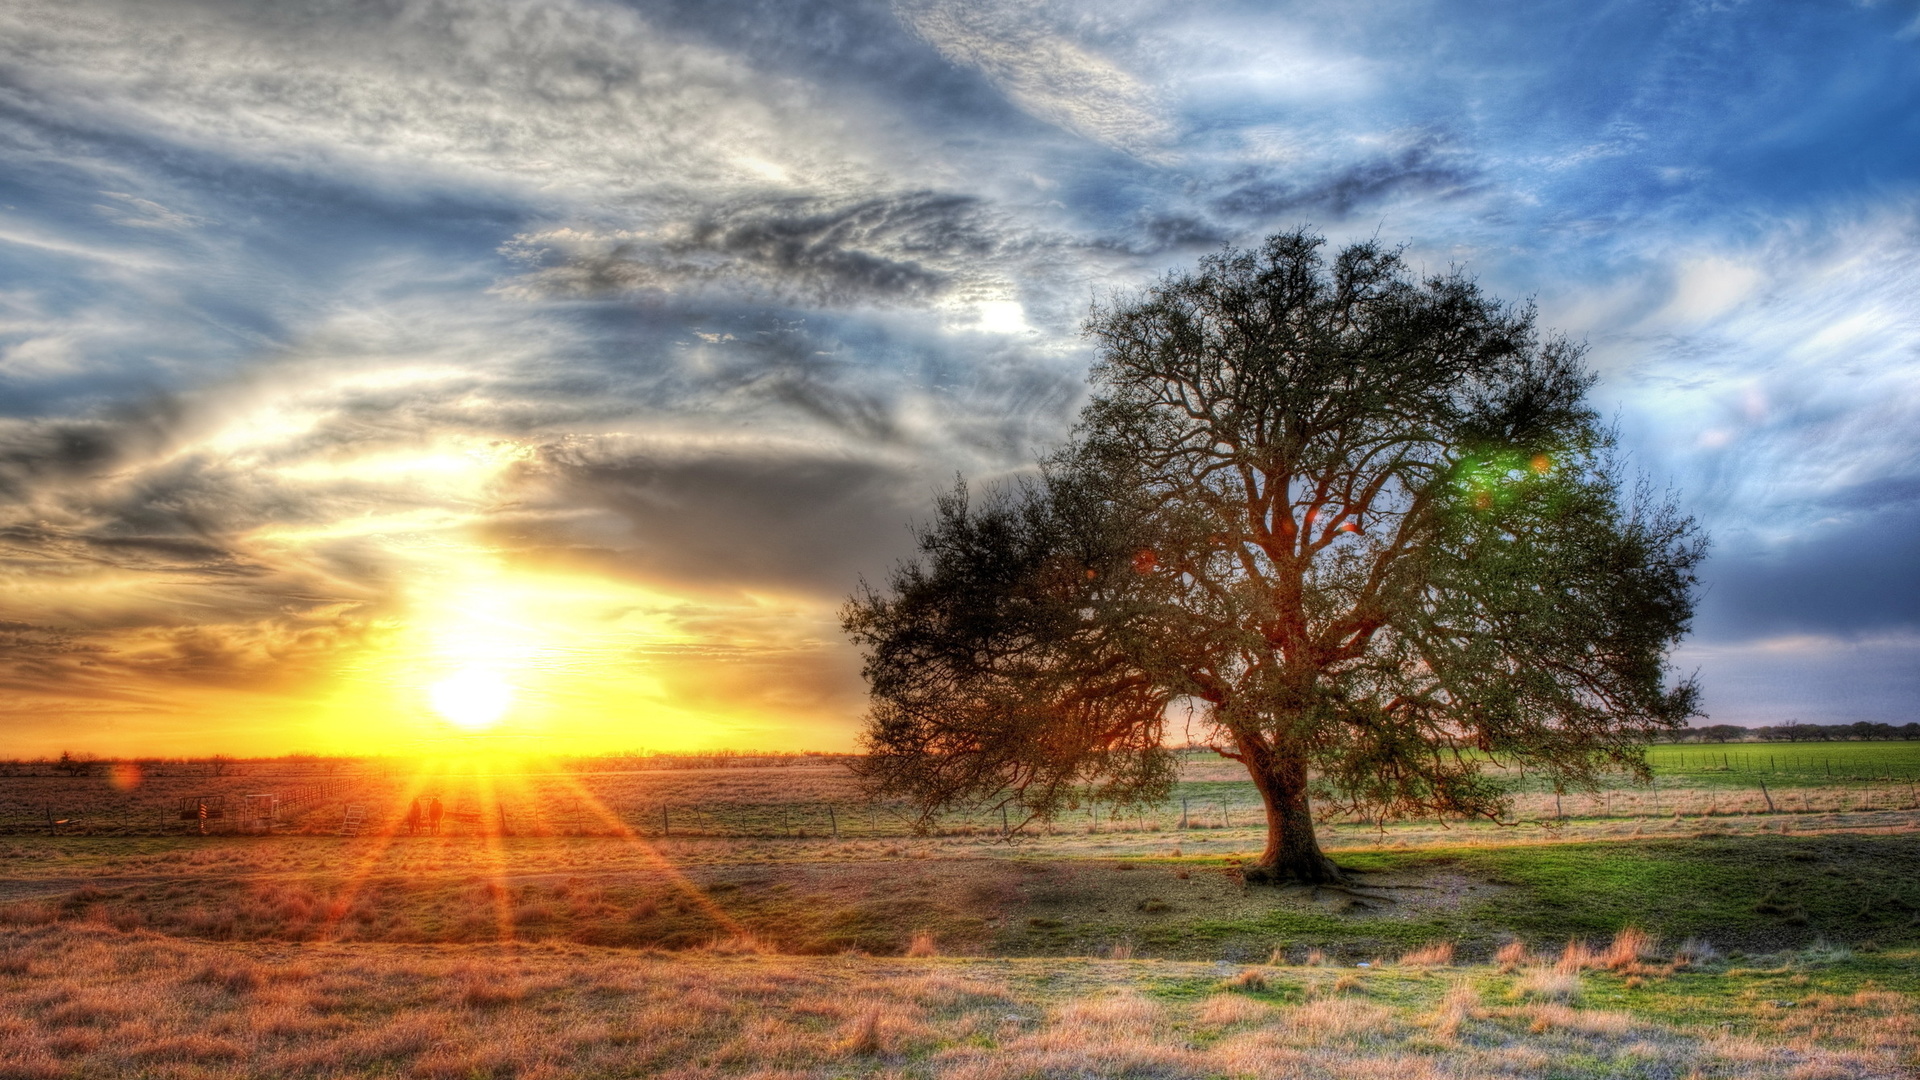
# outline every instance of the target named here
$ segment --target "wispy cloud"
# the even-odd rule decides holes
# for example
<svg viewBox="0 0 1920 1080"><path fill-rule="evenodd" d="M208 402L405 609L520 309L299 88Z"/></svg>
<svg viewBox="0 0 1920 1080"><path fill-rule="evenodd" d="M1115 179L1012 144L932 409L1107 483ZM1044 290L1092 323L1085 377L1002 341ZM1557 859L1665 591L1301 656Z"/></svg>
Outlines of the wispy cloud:
<svg viewBox="0 0 1920 1080"><path fill-rule="evenodd" d="M1049 20L1050 7L1015 0L898 0L895 8L909 25L950 60L976 69L1021 108L1035 118L1101 144L1155 162L1172 160L1169 147L1179 132L1155 89L1089 42L1077 39L1068 20Z"/></svg>
<svg viewBox="0 0 1920 1080"><path fill-rule="evenodd" d="M620 691L664 714L689 701L730 727L843 743L859 705L854 658L832 629L838 598L910 546L906 525L952 477L1017 473L1070 426L1090 354L1077 329L1089 308L1205 251L1301 223L1399 243L1427 270L1458 266L1589 342L1635 462L1681 489L1719 537L1698 653L1721 720L1747 706L1760 640L1892 641L1913 628L1916 504L1920 143L1901 137L1920 92L1896 16L1883 9L1531 9L1502 16L1380 4L1231 5L680 0L268 5L199 0L22 0L0 9L0 600L6 685L39 714L186 732L185 715L361 708L401 655L426 668L468 621L538 637L536 667L618 671ZM1893 705L1886 690L1807 704L1804 720Z"/></svg>

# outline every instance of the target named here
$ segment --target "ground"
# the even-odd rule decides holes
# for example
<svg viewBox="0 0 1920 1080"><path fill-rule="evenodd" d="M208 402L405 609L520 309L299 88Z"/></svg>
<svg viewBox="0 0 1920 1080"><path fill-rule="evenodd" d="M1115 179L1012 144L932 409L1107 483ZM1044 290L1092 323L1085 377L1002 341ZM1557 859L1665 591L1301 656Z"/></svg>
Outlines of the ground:
<svg viewBox="0 0 1920 1080"><path fill-rule="evenodd" d="M1920 811L1901 806L1886 756L1840 764L1751 764L1777 812L1749 812L1734 761L1706 771L1693 782L1663 777L1665 802L1715 814L1576 816L1587 804L1510 826L1330 824L1327 846L1361 883L1354 890L1245 887L1235 868L1259 846L1249 821L1191 814L1218 778L1188 776L1189 829L1150 814L1011 839L973 824L928 837L843 835L649 836L634 828L361 835L131 835L135 830L0 837L0 1078L301 1076L1070 1077L1092 1076L1891 1077L1920 1075ZM727 777L763 822L778 820L778 781ZM722 801L695 780L676 776L680 796ZM1813 796L1805 809L1781 804L1799 786Z"/></svg>

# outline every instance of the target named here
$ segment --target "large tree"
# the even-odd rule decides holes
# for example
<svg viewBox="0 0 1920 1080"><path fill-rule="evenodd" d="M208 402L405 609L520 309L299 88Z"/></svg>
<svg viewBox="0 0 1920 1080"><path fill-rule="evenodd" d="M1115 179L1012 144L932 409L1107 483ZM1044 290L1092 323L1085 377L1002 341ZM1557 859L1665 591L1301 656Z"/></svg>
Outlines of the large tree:
<svg viewBox="0 0 1920 1080"><path fill-rule="evenodd" d="M1356 243L1327 262L1319 237L1294 231L1252 250L1226 250L1131 297L1095 310L1085 329L1098 346L1091 398L1069 443L1045 461L1037 479L974 503L961 484L920 534L921 555L848 602L844 625L864 650L872 698L863 769L868 781L934 811L1009 802L1042 819L1085 799L1145 802L1165 796L1173 777L1170 714L1198 715L1206 745L1245 766L1265 803L1269 841L1249 880L1339 881L1343 875L1316 844L1315 813L1502 815L1507 790L1484 770L1490 762L1538 773L1556 787L1589 786L1606 770L1644 771L1643 744L1696 714L1697 688L1671 671L1666 654L1688 628L1702 537L1672 503L1623 484L1576 345L1536 331L1532 309L1501 304L1458 273L1416 279L1393 249Z"/></svg>

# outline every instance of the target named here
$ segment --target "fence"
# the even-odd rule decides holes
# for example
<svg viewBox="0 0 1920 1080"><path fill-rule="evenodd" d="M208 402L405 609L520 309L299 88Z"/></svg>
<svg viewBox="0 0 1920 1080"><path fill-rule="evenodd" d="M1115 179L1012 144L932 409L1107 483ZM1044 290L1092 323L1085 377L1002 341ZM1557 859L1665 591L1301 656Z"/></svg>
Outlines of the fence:
<svg viewBox="0 0 1920 1080"><path fill-rule="evenodd" d="M98 800L79 808L60 808L48 802L36 807L11 806L0 812L0 834L42 833L52 835L150 835L181 832L205 834L273 831L301 812L349 792L358 778L346 777L314 781L283 790L263 793L204 792L173 797L167 808L130 798Z"/></svg>
<svg viewBox="0 0 1920 1080"><path fill-rule="evenodd" d="M606 807L575 801L541 812L501 803L483 820L465 824L449 818L444 831L452 835L479 834L630 836L645 838L786 838L895 839L918 835L919 816L909 804L898 802L815 801L749 804L666 802ZM1920 810L1920 789L1904 780L1812 789L1686 790L1638 789L1577 795L1525 794L1515 799L1509 820L1519 822L1769 815L1807 815ZM1050 822L1029 824L1029 831L1046 834L1210 831L1264 827L1265 807L1252 796L1245 799L1191 797L1145 807L1117 808L1099 804L1064 813ZM1021 811L1013 807L940 815L924 831L937 836L1001 836L1021 825ZM1335 815L1332 822L1375 824L1371 819Z"/></svg>
<svg viewBox="0 0 1920 1080"><path fill-rule="evenodd" d="M572 796L542 799L513 798L452 802L441 832L452 835L623 835L650 838L802 838L881 839L916 836L922 819L904 802L823 799L776 802L672 801L604 802ZM1754 773L1738 787L1673 787L1666 777L1651 786L1572 794L1534 791L1515 796L1510 821L1529 822L1765 815L1811 815L1920 810L1920 781L1904 777L1844 780L1812 786L1777 786L1787 777ZM268 832L293 826L303 831L338 832L343 811L336 803L362 786L356 777L312 781L268 793L180 795L169 809L103 801L79 811L48 805L0 807L0 834L113 835ZM1201 791L1148 807L1086 806L1027 829L1045 833L1134 833L1259 828L1265 812L1249 786L1203 783ZM1017 830L1024 814L1016 805L938 816L925 831L946 836L995 836ZM404 832L406 806L381 797L378 783L354 800L366 804L366 832ZM1378 824L1370 820L1335 816L1333 822Z"/></svg>

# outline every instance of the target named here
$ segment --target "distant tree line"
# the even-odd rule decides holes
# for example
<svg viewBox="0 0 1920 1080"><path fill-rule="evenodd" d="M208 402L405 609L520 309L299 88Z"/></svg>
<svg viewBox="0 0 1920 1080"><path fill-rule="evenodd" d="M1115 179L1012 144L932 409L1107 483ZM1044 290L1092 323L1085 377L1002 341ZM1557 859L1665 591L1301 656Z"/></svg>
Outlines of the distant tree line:
<svg viewBox="0 0 1920 1080"><path fill-rule="evenodd" d="M797 765L851 761L855 755L825 751L758 751L723 748L714 750L683 752L646 751L601 755L574 756L564 759L564 766L573 771L635 771L740 768L777 768Z"/></svg>
<svg viewBox="0 0 1920 1080"><path fill-rule="evenodd" d="M147 776L186 775L217 777L240 775L240 766L270 766L331 776L348 766L383 766L391 760L378 757L333 757L310 753L296 753L271 757L238 757L221 754L204 757L165 757L105 758L91 753L64 751L56 758L0 758L0 776L61 775L74 778L104 774L114 764L132 764ZM723 748L690 752L630 751L610 754L566 756L555 760L560 767L573 772L772 768L811 764L851 762L857 755L831 751L769 751Z"/></svg>
<svg viewBox="0 0 1920 1080"><path fill-rule="evenodd" d="M1903 725L1864 721L1826 725L1790 721L1780 725L1755 727L1721 724L1687 728L1671 732L1664 741L1680 743L1873 741L1920 740L1920 723L1910 722Z"/></svg>

